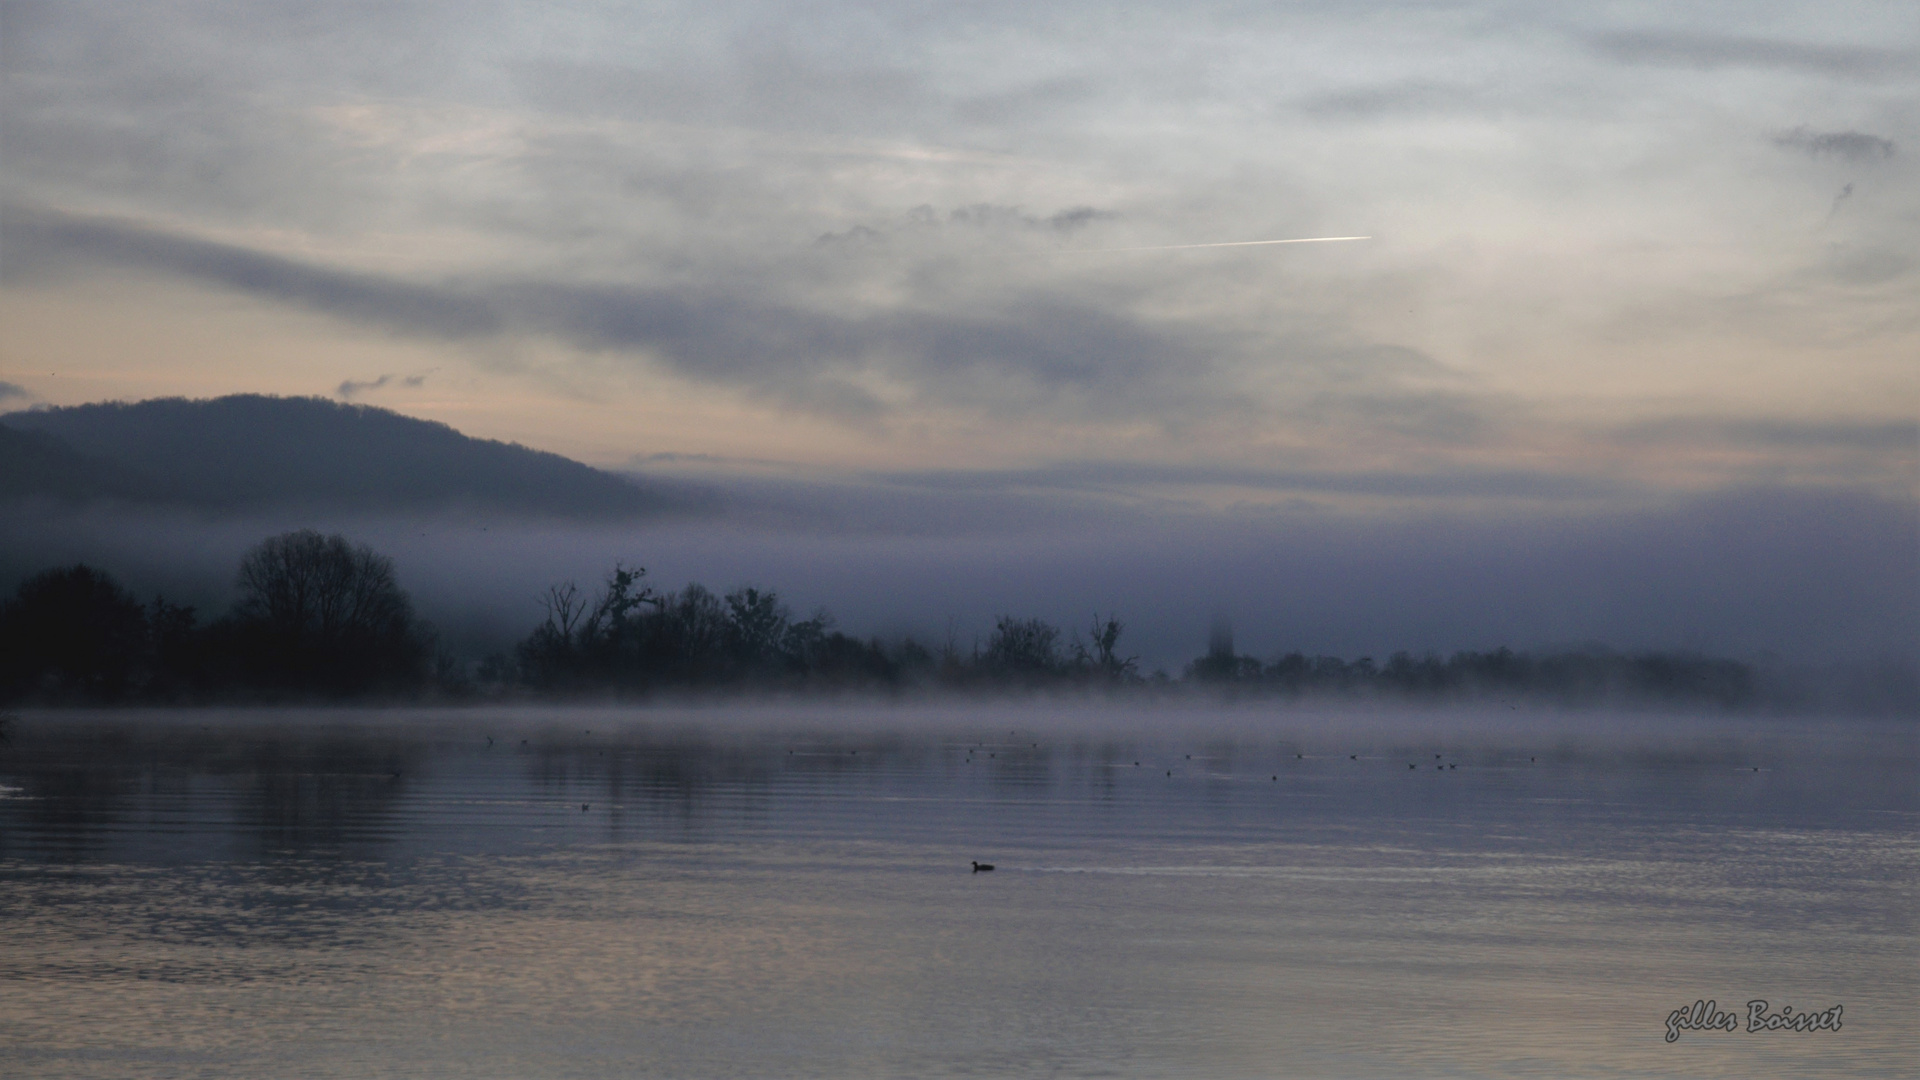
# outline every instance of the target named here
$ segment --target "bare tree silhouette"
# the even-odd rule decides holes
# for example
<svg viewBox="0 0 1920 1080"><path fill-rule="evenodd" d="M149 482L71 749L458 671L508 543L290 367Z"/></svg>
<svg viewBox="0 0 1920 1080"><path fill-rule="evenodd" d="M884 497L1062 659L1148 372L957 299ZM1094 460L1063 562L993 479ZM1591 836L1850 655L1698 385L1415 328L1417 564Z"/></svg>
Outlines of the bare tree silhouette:
<svg viewBox="0 0 1920 1080"><path fill-rule="evenodd" d="M330 693L355 693L416 678L428 655L429 632L415 617L409 597L398 585L391 559L341 536L302 530L268 538L247 552L236 577L240 594L233 617L248 674L257 680L297 689Z"/></svg>

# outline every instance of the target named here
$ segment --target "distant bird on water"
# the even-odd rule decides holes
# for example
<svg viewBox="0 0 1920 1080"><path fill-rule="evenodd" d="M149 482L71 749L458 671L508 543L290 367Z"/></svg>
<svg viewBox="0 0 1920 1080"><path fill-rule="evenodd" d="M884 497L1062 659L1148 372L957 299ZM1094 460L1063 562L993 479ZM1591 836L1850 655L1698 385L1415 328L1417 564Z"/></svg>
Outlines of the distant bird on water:
<svg viewBox="0 0 1920 1080"><path fill-rule="evenodd" d="M994 864L985 863L981 863L977 861L972 861L972 872L976 873L981 872L989 872L995 869Z"/></svg>

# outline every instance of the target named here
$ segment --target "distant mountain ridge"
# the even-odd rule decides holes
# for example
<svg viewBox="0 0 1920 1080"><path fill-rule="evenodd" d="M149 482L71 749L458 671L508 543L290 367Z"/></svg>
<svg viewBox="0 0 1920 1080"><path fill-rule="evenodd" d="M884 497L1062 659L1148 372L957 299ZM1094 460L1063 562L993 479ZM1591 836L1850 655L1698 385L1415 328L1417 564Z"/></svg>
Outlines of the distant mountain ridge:
<svg viewBox="0 0 1920 1080"><path fill-rule="evenodd" d="M698 509L712 500L690 492L653 488L552 453L466 436L446 424L407 417L388 410L321 399L236 395L207 400L172 398L35 410L0 415L0 499L44 498L65 501L113 500L220 511L294 505L353 511L474 509L546 517L619 519Z"/></svg>

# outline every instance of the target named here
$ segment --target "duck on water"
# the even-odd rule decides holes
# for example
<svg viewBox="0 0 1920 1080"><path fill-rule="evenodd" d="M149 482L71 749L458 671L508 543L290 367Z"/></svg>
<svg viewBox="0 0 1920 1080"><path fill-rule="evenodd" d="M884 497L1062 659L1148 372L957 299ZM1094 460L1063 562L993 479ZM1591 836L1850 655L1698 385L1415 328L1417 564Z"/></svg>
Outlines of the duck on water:
<svg viewBox="0 0 1920 1080"><path fill-rule="evenodd" d="M987 863L981 863L974 860L971 864L973 873L993 871L995 868L993 864Z"/></svg>

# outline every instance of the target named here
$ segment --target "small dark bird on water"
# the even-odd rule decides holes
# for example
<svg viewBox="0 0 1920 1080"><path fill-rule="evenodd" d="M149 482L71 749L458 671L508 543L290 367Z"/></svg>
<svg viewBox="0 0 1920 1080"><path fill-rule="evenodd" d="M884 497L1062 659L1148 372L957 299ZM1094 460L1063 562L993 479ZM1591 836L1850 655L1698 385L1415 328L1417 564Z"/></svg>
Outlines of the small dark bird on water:
<svg viewBox="0 0 1920 1080"><path fill-rule="evenodd" d="M976 873L981 872L989 872L995 869L994 864L982 863L973 860L972 865L972 872Z"/></svg>
<svg viewBox="0 0 1920 1080"><path fill-rule="evenodd" d="M581 808L581 812L587 812L589 808L589 804L582 803Z"/></svg>
<svg viewBox="0 0 1920 1080"><path fill-rule="evenodd" d="M1357 760L1357 755L1350 755L1350 760Z"/></svg>

